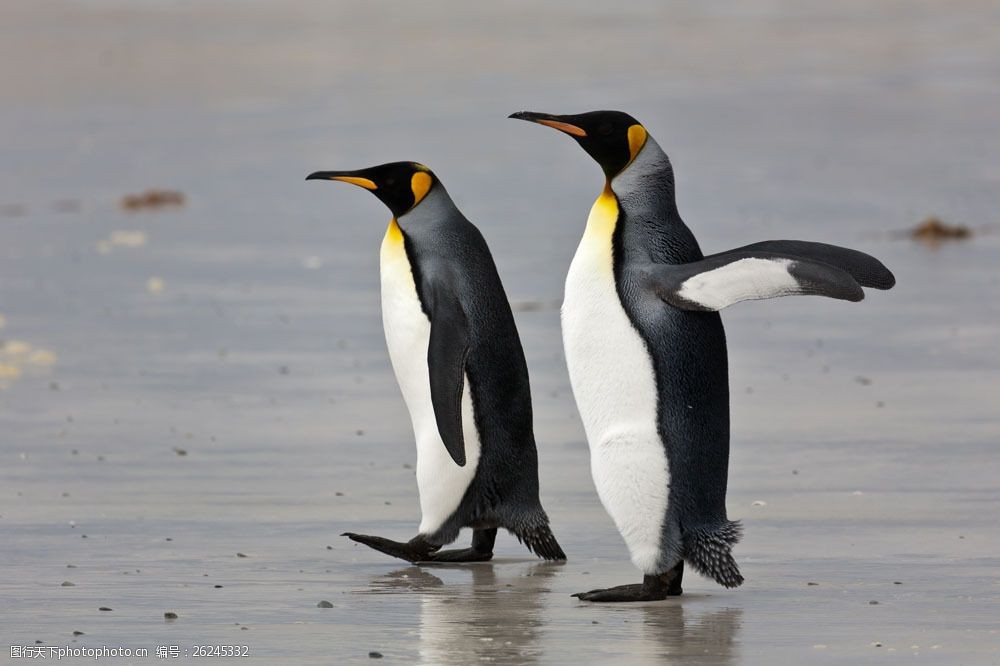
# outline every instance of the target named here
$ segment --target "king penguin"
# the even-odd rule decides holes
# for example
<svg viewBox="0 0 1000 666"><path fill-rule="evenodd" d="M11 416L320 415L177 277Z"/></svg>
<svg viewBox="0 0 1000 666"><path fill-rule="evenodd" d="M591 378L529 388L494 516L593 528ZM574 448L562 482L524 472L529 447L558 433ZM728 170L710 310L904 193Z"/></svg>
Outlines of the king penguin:
<svg viewBox="0 0 1000 666"><path fill-rule="evenodd" d="M410 415L417 446L416 474L422 517L417 536L406 543L348 532L344 536L392 556L414 562L466 562L491 560L498 527L506 528L538 556L552 561L566 558L550 529L548 518L540 503L536 453L528 372L514 318L488 246L478 229L459 211L443 185L427 167L413 162L396 162L355 171L320 171L306 178L347 182L371 191L393 212L380 252L381 297L384 332L394 372ZM454 541L463 527L473 528L472 548L440 551L441 547Z"/></svg>
<svg viewBox="0 0 1000 666"><path fill-rule="evenodd" d="M644 573L644 582L575 594L584 601L607 602L657 600L680 594L684 563L727 588L744 582L731 551L741 536L741 524L727 519L726 506L730 427L726 338L718 310L740 301L808 293L852 301L863 299L862 287L891 288L895 278L879 261L861 252L820 243L782 240L767 241L705 257L676 209L672 163L639 121L620 111L598 111L574 115L519 112L510 117L549 126L571 136L602 168L607 182L590 213L584 233L568 272L561 316L565 354L572 387L589 444L593 477L600 499L627 543L633 564Z"/></svg>

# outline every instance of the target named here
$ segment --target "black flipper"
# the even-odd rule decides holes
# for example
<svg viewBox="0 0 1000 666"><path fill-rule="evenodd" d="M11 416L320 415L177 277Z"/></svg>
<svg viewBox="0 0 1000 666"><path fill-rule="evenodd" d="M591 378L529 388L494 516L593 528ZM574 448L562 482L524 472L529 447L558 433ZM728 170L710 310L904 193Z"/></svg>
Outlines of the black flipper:
<svg viewBox="0 0 1000 666"><path fill-rule="evenodd" d="M710 256L698 261L679 265L655 264L646 267L645 276L650 286L665 301L677 308L698 311L716 311L745 300L755 300L794 295L819 295L841 300L860 301L865 297L862 288L848 271L823 262L771 251L739 249Z"/></svg>
<svg viewBox="0 0 1000 666"><path fill-rule="evenodd" d="M463 428L462 405L465 377L465 366L470 350L467 319L461 305L454 296L440 290L433 295L428 356L431 396L439 433L446 448L457 465L464 466L466 462Z"/></svg>
<svg viewBox="0 0 1000 666"><path fill-rule="evenodd" d="M765 251L819 261L839 268L847 272L863 287L885 290L891 289L895 284L895 278L891 271L877 259L865 253L848 248L816 242L795 240L767 240L742 247L731 251Z"/></svg>

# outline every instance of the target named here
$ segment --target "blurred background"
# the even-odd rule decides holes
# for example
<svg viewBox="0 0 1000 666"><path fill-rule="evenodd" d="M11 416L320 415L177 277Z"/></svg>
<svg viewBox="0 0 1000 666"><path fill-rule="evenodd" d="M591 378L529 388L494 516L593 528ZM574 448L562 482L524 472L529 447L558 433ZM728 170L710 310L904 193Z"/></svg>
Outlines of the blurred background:
<svg viewBox="0 0 1000 666"><path fill-rule="evenodd" d="M0 636L17 645L128 646L246 644L261 663L348 663L376 652L405 663L588 663L626 656L635 664L697 658L700 663L858 663L920 656L931 663L996 663L1000 656L996 610L1000 597L998 276L997 193L1000 182L1000 10L994 2L845 1L420 3L232 0L6 0L0 32L0 590ZM735 591L689 576L683 600L626 607L582 606L569 593L638 579L619 536L597 500L562 355L557 316L565 273L602 180L600 169L566 137L505 118L515 110L572 113L602 108L626 110L642 121L674 161L680 211L708 253L770 238L808 239L855 247L881 258L897 275L898 287L854 304L807 298L743 304L724 312L730 348L733 425L729 507L747 531L736 553L748 582ZM408 539L418 525L412 432L383 346L378 297L378 247L389 214L375 198L347 186L303 181L312 170L361 168L395 159L429 164L490 243L516 314L532 378L543 499L570 560L564 567L536 564L512 538L502 535L494 564L450 568L405 567L336 536L345 529Z"/></svg>

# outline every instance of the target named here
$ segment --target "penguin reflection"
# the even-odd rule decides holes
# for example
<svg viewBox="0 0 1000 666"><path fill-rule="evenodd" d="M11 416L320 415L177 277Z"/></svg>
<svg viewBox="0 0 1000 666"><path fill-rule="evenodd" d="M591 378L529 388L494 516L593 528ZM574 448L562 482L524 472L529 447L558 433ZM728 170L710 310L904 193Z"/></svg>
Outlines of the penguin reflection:
<svg viewBox="0 0 1000 666"><path fill-rule="evenodd" d="M643 608L643 629L646 648L642 651L650 664L686 663L690 660L696 660L700 664L718 664L722 665L739 663L737 636L741 627L742 608L724 608L705 611L697 615L690 610L686 611L683 604L650 604ZM631 663L647 663L640 658Z"/></svg>
<svg viewBox="0 0 1000 666"><path fill-rule="evenodd" d="M411 567L393 572L373 582L373 588L406 588L421 592L419 655L422 664L467 664L485 661L496 664L535 664L541 652L539 641L544 621L542 614L544 596L550 592L551 579L558 565L539 563L517 569L518 574L499 577L490 562L451 568L445 565L429 567ZM471 572L472 584L446 584L431 572L446 569Z"/></svg>

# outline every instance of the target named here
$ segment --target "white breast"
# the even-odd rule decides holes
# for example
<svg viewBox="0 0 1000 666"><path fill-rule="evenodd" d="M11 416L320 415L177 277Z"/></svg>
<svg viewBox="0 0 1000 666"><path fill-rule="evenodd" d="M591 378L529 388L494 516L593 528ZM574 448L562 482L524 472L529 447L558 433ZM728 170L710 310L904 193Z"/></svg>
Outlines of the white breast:
<svg viewBox="0 0 1000 666"><path fill-rule="evenodd" d="M438 432L431 396L427 358L430 333L430 321L421 308L412 272L397 224L392 221L383 241L381 253L381 282L383 323L388 350L397 381L410 414L417 446L417 479L422 516L420 534L432 534L454 512L475 475L480 452L479 436L474 424L472 400L468 382L466 378L462 404L466 457L466 465L460 468L448 454Z"/></svg>
<svg viewBox="0 0 1000 666"><path fill-rule="evenodd" d="M568 272L562 316L564 346L572 387L590 447L592 473L601 501L626 540L634 564L647 573L657 573L662 525L666 513L669 478L665 450L657 430L657 392L654 371L646 346L622 307L615 285L612 260L612 236L618 215L617 200L608 189L594 204L585 233Z"/></svg>

